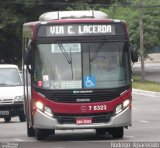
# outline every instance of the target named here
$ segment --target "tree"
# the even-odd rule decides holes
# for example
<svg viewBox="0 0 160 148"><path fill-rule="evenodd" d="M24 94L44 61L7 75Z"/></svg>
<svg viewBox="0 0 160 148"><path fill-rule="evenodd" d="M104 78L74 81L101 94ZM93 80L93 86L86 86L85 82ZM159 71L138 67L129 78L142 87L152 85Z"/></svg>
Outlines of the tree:
<svg viewBox="0 0 160 148"><path fill-rule="evenodd" d="M41 14L49 11L70 10L87 10L92 9L101 10L107 13L111 18L122 19L128 21L130 40L131 42L136 45L137 49L139 46L139 33L138 20L139 16L138 12L139 0L98 0L53 0L13 0L15 1L8 0L3 1L5 2L0 2L0 62L3 58L8 64L13 62L17 63L17 61L21 62L21 51L22 29L23 23L38 20L38 18ZM159 23L160 17L160 0L144 0L144 18L143 16L144 22L144 39L145 47L146 51L151 48L159 45L160 35L159 37L160 31L159 27L160 21Z"/></svg>
<svg viewBox="0 0 160 148"><path fill-rule="evenodd" d="M92 6L93 6L94 2L105 2L105 0L96 1L94 0L60 0L30 0L16 0L12 1L10 0L6 0L2 2L0 2L0 62L1 60L7 63L13 63L17 64L21 62L21 52L22 44L21 46L22 40L22 29L23 23L38 20L38 17L43 13L50 11L56 11L74 9L90 9L90 6ZM106 1L110 3L110 0ZM89 3L91 5L89 6L88 5Z"/></svg>
<svg viewBox="0 0 160 148"><path fill-rule="evenodd" d="M156 46L159 46L160 36L159 37L160 31L160 8L160 0L154 1L156 0L149 0L151 1L145 0L146 1L143 0L143 5L144 3L143 9L143 13L144 29L143 27L144 33L144 45L145 51L151 49ZM130 41L132 43L138 48L139 48L139 25L139 15L138 11L139 7L139 0L134 0L136 1L132 1L133 3L127 6L128 5L123 5L123 3L116 3L112 5L109 9L100 9L103 11L108 14L111 18L126 20L128 24Z"/></svg>
<svg viewBox="0 0 160 148"><path fill-rule="evenodd" d="M38 17L43 13L47 11L53 11L62 10L66 8L66 2L65 4L61 3L60 4L58 0L54 0L54 2L50 0L44 1L46 0L17 0L11 1L7 0L3 2L0 2L0 61L2 60L6 63L13 63L17 64L21 62L21 53L22 44L21 46L22 38L22 29L23 23L38 20Z"/></svg>

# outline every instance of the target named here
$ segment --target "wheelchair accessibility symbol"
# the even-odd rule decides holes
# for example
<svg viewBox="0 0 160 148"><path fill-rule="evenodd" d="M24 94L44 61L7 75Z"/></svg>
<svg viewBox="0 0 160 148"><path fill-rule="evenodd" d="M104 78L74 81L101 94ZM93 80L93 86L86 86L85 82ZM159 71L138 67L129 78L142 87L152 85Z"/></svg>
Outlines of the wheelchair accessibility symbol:
<svg viewBox="0 0 160 148"><path fill-rule="evenodd" d="M92 88L96 87L96 80L94 76L88 76L84 77L84 87L87 88Z"/></svg>

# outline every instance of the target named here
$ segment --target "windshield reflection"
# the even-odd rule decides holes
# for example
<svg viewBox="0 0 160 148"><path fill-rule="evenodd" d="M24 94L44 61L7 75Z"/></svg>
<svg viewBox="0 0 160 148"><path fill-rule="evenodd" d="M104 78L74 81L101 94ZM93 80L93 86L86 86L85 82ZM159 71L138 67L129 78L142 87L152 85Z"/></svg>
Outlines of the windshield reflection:
<svg viewBox="0 0 160 148"><path fill-rule="evenodd" d="M127 46L125 42L106 42L102 42L86 43L61 43L61 42L50 44L38 44L35 55L34 81L37 86L42 87L49 89L78 89L87 88L85 89L92 88L112 88L125 86L129 84L131 79L130 77L129 64L129 57L128 50ZM87 82L90 81L90 83Z"/></svg>

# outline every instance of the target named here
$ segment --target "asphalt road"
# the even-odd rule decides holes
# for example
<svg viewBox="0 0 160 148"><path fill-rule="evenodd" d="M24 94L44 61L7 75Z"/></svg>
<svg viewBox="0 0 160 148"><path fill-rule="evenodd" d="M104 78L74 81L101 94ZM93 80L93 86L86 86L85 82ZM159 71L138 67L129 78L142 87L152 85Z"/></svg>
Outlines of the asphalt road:
<svg viewBox="0 0 160 148"><path fill-rule="evenodd" d="M51 136L45 141L40 142L36 140L37 139L33 137L31 138L27 137L26 132L26 122L22 123L19 122L18 118L13 118L11 123L4 123L3 119L0 119L0 144L1 142L3 148L7 147L4 146L9 145L7 148L13 147L16 148L27 148L31 147L38 148L44 148L42 147L49 148L86 148L84 147L91 148L101 148L116 147L115 143L120 142L124 144L125 143L130 144L127 142L160 142L160 98L155 96L150 96L148 97L146 96L135 94L133 96L133 125L127 129L125 130L125 134L123 139L119 139L115 140L111 138L112 137L108 135L104 136L96 136L94 130L78 130L74 131L70 130L62 131L56 131L56 135L55 136ZM154 145L160 147L160 143Z"/></svg>
<svg viewBox="0 0 160 148"><path fill-rule="evenodd" d="M160 82L160 63L145 63L145 76L146 80L154 81L156 82ZM135 63L132 69L133 75L136 76L141 76L141 67L140 63Z"/></svg>

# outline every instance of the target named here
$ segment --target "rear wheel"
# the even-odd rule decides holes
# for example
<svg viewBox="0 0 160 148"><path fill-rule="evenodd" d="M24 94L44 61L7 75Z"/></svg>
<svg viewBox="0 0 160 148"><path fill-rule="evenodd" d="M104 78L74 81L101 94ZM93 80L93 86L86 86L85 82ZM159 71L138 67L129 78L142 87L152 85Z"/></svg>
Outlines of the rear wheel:
<svg viewBox="0 0 160 148"><path fill-rule="evenodd" d="M11 117L5 117L4 119L6 123L11 121Z"/></svg>
<svg viewBox="0 0 160 148"><path fill-rule="evenodd" d="M111 129L111 133L113 137L114 138L118 139L119 138L123 138L124 132L124 128L123 127L119 127L117 128L113 128Z"/></svg>

